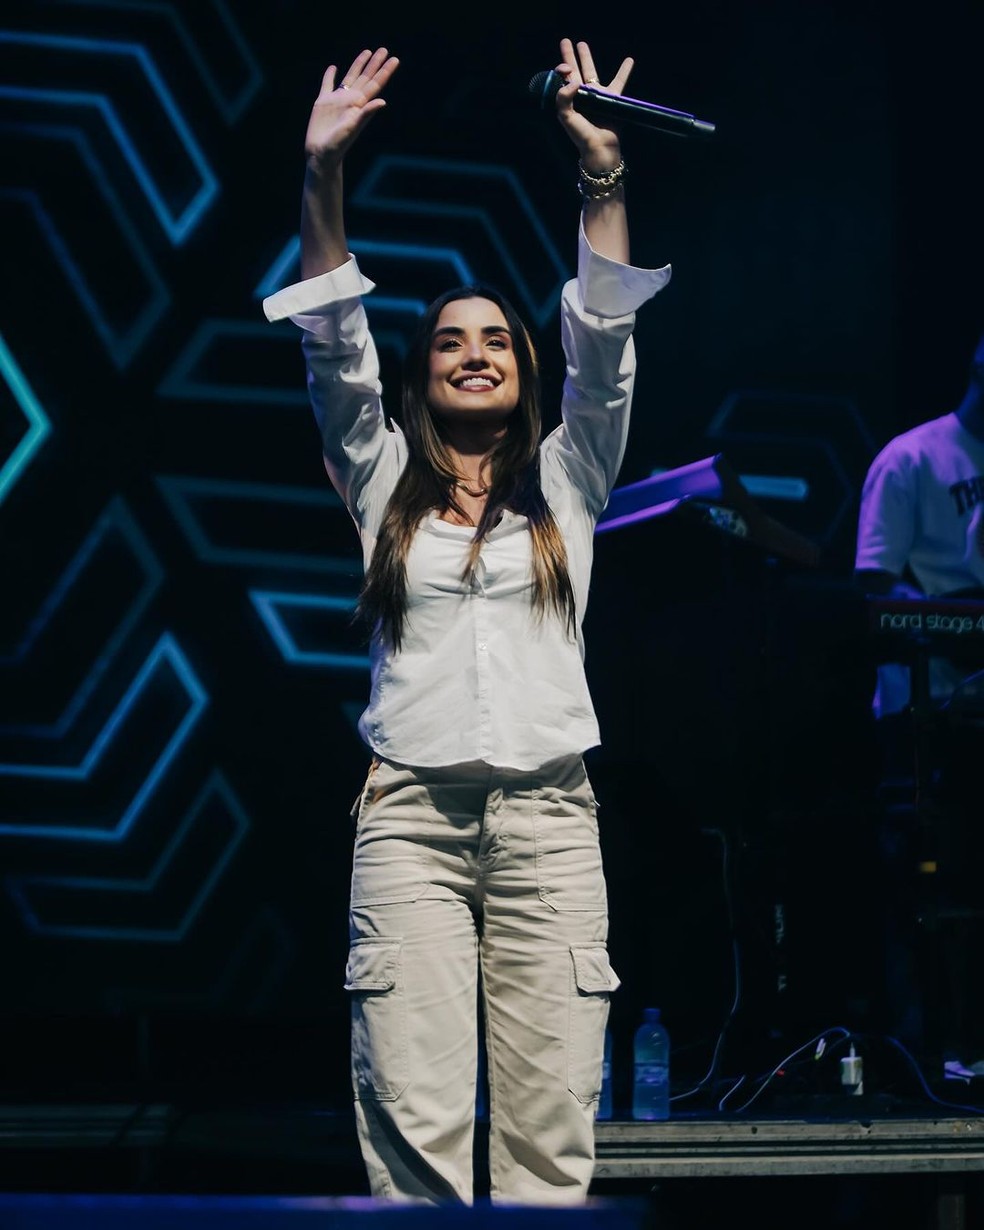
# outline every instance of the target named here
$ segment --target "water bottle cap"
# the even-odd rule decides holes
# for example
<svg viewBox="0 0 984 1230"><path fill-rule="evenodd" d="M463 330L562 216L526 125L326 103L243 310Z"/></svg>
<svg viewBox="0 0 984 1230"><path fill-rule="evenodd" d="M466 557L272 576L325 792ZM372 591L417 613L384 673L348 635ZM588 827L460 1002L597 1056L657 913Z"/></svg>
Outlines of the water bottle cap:
<svg viewBox="0 0 984 1230"><path fill-rule="evenodd" d="M652 1008L650 1007L645 1009L644 1016L645 1021L650 1022L659 1022L661 1017L661 1010L658 1008Z"/></svg>

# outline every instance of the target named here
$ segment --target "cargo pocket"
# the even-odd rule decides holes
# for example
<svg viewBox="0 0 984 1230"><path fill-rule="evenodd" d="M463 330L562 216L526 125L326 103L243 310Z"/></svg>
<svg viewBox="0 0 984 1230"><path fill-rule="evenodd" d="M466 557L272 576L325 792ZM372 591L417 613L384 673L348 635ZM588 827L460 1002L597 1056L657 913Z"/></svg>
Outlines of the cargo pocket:
<svg viewBox="0 0 984 1230"><path fill-rule="evenodd" d="M620 981L611 966L606 947L600 944L571 946L573 969L569 1030L568 1063L569 1089L580 1102L587 1103L597 1100L601 1092L604 1041L604 1033L608 1022L610 993L618 988Z"/></svg>
<svg viewBox="0 0 984 1230"><path fill-rule="evenodd" d="M355 941L350 948L346 972L345 989L351 993L351 1072L354 1095L360 1100L395 1100L405 1088L409 1081L406 1012L400 976L401 939L369 938Z"/></svg>

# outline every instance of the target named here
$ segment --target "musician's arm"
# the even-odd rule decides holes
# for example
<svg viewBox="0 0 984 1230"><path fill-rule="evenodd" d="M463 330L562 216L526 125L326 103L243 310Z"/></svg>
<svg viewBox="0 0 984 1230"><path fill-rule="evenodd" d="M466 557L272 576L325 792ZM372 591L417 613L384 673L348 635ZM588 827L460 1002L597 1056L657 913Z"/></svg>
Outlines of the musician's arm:
<svg viewBox="0 0 984 1230"><path fill-rule="evenodd" d="M899 598L922 598L926 595L916 586L899 576L884 570L868 569L857 569L854 573L855 582L865 594L872 596Z"/></svg>

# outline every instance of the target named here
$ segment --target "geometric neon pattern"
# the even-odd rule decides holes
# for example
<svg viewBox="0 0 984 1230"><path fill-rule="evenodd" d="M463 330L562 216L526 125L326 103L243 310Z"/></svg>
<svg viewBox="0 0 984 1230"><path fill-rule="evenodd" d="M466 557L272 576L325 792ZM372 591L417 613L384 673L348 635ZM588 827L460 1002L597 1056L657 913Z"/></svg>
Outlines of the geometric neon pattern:
<svg viewBox="0 0 984 1230"><path fill-rule="evenodd" d="M323 487L307 488L284 484L256 483L178 475L157 476L156 481L171 513L198 558L207 563L251 568L268 567L357 576L362 567L361 558L332 555L320 550L290 550L286 545L275 547L249 540L254 530L245 524L245 517L221 518L220 514L239 504L253 509L267 507L266 519L276 516L295 518L295 524L307 526L307 539L313 536L311 526L316 517L328 514L329 523L344 517L346 534L356 544L348 512L326 480ZM239 535L239 541L222 541L220 535ZM332 539L326 523L326 542Z"/></svg>
<svg viewBox="0 0 984 1230"><path fill-rule="evenodd" d="M169 835L164 847L144 875L119 877L32 875L7 877L5 884L26 925L34 934L86 939L177 944L184 939L243 841L251 823L225 778L215 770ZM195 839L206 826L219 829L219 841L200 842L201 848L196 854ZM128 915L144 919L141 923L120 921ZM88 914L87 921L67 921L78 914ZM179 858L185 862L179 877L174 874ZM197 866L189 875L189 863ZM194 885L189 897L187 885Z"/></svg>
<svg viewBox="0 0 984 1230"><path fill-rule="evenodd" d="M166 22L190 63L205 87L216 109L228 125L239 120L261 85L262 77L257 61L223 0L209 0L210 7L214 9L223 28L221 47L224 58L224 74L216 74L206 62L206 49L199 47L182 14L171 4L160 3L155 0L61 0L62 5L73 5L79 8L109 8L126 15L141 14L147 19ZM230 76L228 54L231 50L237 53L243 65L242 84L237 88L231 88L224 79Z"/></svg>
<svg viewBox="0 0 984 1230"><path fill-rule="evenodd" d="M27 421L27 430L0 467L0 504L50 432L49 421L2 336L0 334L0 374L15 402Z"/></svg>
<svg viewBox="0 0 984 1230"><path fill-rule="evenodd" d="M173 130L199 182L182 206L172 205L170 192L165 189L151 170L120 113L120 107L103 94L77 89L4 86L0 95L26 103L67 108L97 115L118 148L162 229L173 245L180 245L188 239L218 195L218 182L189 126L147 50L137 44L90 38L43 34L24 31L0 30L0 44L31 46L62 52L74 52L91 57L120 57L136 64L162 114Z"/></svg>
<svg viewBox="0 0 984 1230"><path fill-rule="evenodd" d="M139 702L163 673L176 678L185 695L184 713L172 725L170 732L156 736L155 742L161 744L150 767L135 793L120 815L107 825L81 823L62 818L33 822L23 818L0 821L0 835L119 844L124 840L166 772L188 739L207 704L207 695L194 671L172 636L166 632L156 643L118 704L82 756L74 763L51 764L18 762L0 763L0 776L13 779L85 783L93 776L110 750L118 750L119 741L124 737L128 719Z"/></svg>
<svg viewBox="0 0 984 1230"><path fill-rule="evenodd" d="M7 720L0 724L0 735L14 735L24 738L62 739L75 722L114 659L122 643L142 618L163 580L163 570L157 556L119 496L112 499L47 595L12 652L0 654L0 665L28 672L29 668L41 678L45 672L45 634L62 608L72 602L75 607L87 603L87 627L94 625L94 604L102 595L83 590L83 583L100 555L116 539L122 539L143 575L139 589L122 612L117 614L105 640L87 648L88 673L58 717L49 723Z"/></svg>
<svg viewBox="0 0 984 1230"><path fill-rule="evenodd" d="M33 213L38 226L79 300L89 316L98 336L117 367L125 368L146 341L170 305L170 295L145 245L123 208L85 133L77 129L32 123L22 123L15 126L0 124L0 131L67 144L84 166L87 187L96 193L107 215L101 232L104 237L98 255L91 251L73 252L61 233L53 215L61 203L54 199L46 208L38 191L28 188L0 190L0 198L20 201ZM132 301L122 319L114 321L104 304L97 284L106 255L105 245L110 242L108 235L116 246L126 249L131 276L145 284L144 301ZM64 161L67 152L59 150L50 152L50 157ZM91 210L94 204L90 198L86 208Z"/></svg>
<svg viewBox="0 0 984 1230"><path fill-rule="evenodd" d="M347 247L354 256L384 257L391 260L449 265L458 283L466 284L475 280L474 275L463 254L456 249L416 243L351 238ZM254 290L254 298L261 299L273 294L287 285L300 280L300 239L293 235L275 259ZM420 298L405 298L387 299L374 291L365 300L367 311L382 306L404 310L415 316L422 315L426 308L426 301ZM296 343L298 337L296 328L291 326L290 335Z"/></svg>
<svg viewBox="0 0 984 1230"><path fill-rule="evenodd" d="M747 467L750 461L780 457L795 472L787 477L792 489L805 487L810 497L801 514L807 521L799 527L818 542L831 543L840 531L851 528L846 523L857 497L856 471L862 472L876 447L856 402L847 397L776 390L743 389L727 394L706 428L705 435L740 456ZM780 476L772 476L767 498L788 498L789 485L781 491L775 485Z"/></svg>
<svg viewBox="0 0 984 1230"><path fill-rule="evenodd" d="M290 593L255 590L249 590L249 596L263 623L285 660L291 664L368 672L370 663L367 654L340 649L335 642L329 647L312 647L301 644L306 632L295 623L294 629L289 626L291 612L309 613L313 611L344 616L341 625L351 639L350 622L357 603L355 597L305 593ZM312 639L309 630L306 639ZM323 635L323 630L319 627L317 631Z"/></svg>
<svg viewBox="0 0 984 1230"><path fill-rule="evenodd" d="M384 156L376 159L356 186L351 198L356 206L431 219L439 218L477 225L509 276L528 312L541 327L553 315L563 284L572 275L531 201L518 175L507 165L407 156ZM488 197L490 189L499 189L517 212L515 219L526 231L521 255L516 252L490 209L468 203L482 196L482 182ZM539 271L546 289L537 293L530 275ZM541 267L529 260L531 252L544 259ZM463 193L460 203L453 198L456 191ZM433 191L420 191L424 183Z"/></svg>

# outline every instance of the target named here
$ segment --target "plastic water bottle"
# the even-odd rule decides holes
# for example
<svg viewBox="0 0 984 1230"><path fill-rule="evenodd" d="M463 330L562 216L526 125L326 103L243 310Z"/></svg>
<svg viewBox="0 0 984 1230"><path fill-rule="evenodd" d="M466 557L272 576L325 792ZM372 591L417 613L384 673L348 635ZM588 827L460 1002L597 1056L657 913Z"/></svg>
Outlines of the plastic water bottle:
<svg viewBox="0 0 984 1230"><path fill-rule="evenodd" d="M611 1120L613 1113L612 1069L612 1039L610 1030L606 1029L604 1037L604 1045L601 1093L596 1118L600 1120Z"/></svg>
<svg viewBox="0 0 984 1230"><path fill-rule="evenodd" d="M659 1008L646 1008L643 1021L636 1031L634 1037L634 1071L632 1117L637 1120L666 1120L670 1113L670 1042L668 1032L661 1022Z"/></svg>

